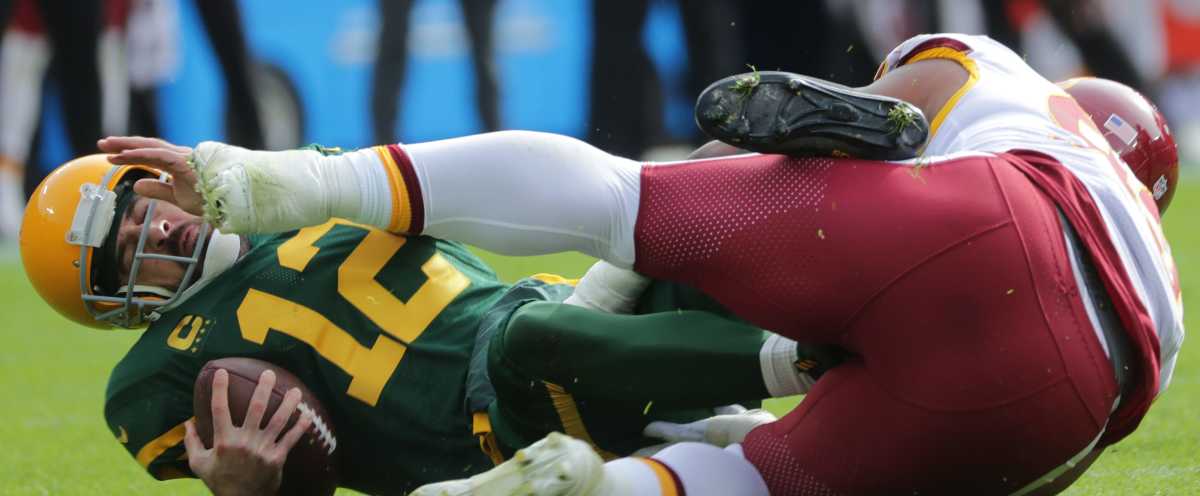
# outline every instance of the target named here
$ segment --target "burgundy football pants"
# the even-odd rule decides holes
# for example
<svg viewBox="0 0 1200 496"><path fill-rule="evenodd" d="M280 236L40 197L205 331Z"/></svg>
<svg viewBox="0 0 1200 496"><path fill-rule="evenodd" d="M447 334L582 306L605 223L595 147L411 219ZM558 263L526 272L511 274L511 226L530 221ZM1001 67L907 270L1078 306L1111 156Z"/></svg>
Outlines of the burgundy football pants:
<svg viewBox="0 0 1200 496"><path fill-rule="evenodd" d="M1113 372L1086 314L1072 270L1055 206L1002 156L970 156L924 162L914 167L863 160L754 155L643 168L636 232L636 270L648 276L692 284L753 323L800 341L838 344L857 357L825 374L799 406L779 421L754 430L744 442L745 455L761 472L773 494L1007 494L1025 486L1084 450L1101 433L1117 393Z"/></svg>

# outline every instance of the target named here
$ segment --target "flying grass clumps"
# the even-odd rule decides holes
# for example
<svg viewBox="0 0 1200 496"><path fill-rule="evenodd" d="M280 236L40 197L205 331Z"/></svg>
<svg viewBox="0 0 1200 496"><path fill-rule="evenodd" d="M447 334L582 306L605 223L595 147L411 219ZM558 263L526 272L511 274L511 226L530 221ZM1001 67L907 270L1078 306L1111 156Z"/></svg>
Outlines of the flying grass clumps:
<svg viewBox="0 0 1200 496"><path fill-rule="evenodd" d="M761 76L754 65L748 65L752 72L749 74L737 79L731 89L731 91L745 98L750 96L755 88L761 83Z"/></svg>
<svg viewBox="0 0 1200 496"><path fill-rule="evenodd" d="M890 126L890 132L894 134L900 134L908 127L916 124L919 118L917 112L911 105L905 104L899 104L894 106L888 111L887 120Z"/></svg>

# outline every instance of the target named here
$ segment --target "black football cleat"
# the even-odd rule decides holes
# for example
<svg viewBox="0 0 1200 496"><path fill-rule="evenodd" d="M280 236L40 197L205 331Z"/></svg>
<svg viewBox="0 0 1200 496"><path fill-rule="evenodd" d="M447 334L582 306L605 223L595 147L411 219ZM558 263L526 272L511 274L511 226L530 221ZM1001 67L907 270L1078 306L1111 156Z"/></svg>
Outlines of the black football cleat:
<svg viewBox="0 0 1200 496"><path fill-rule="evenodd" d="M695 120L706 134L725 143L754 152L800 156L826 156L849 157L877 160L902 160L915 157L928 139L929 124L920 110L910 103L893 98L865 93L820 79L784 72L757 71L723 78L701 92L695 107Z"/></svg>

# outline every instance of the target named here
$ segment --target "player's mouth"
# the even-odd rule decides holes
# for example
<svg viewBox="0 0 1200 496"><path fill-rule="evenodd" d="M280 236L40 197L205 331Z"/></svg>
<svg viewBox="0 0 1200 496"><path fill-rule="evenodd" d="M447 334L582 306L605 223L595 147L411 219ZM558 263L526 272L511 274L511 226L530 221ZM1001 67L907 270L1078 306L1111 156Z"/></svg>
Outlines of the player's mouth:
<svg viewBox="0 0 1200 496"><path fill-rule="evenodd" d="M196 244L198 233L198 227L194 224L188 226L186 231L184 233L182 243L183 253L185 256L189 256L194 253L194 249Z"/></svg>
<svg viewBox="0 0 1200 496"><path fill-rule="evenodd" d="M176 256L190 257L192 256L198 240L199 230L199 223L187 223L171 233L174 248Z"/></svg>

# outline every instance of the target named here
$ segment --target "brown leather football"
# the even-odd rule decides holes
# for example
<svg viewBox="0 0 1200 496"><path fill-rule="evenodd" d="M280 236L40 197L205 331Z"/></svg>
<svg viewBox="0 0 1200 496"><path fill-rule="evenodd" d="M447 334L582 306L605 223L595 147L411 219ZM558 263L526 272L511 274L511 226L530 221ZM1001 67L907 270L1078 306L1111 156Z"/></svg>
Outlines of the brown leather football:
<svg viewBox="0 0 1200 496"><path fill-rule="evenodd" d="M313 413L313 425L290 451L285 462L279 495L317 495L326 496L334 494L338 480L338 458L336 433L326 410L312 393L297 377L286 370L262 360L234 357L210 361L202 369L195 382L193 404L198 434L206 447L211 447L213 432L211 410L212 379L217 369L225 369L229 376L228 396L230 412L234 425L241 425L261 373L267 369L273 370L277 379L261 424L265 426L278 408L286 392L295 386L301 390L302 398L298 411L290 418L284 432L298 421L301 410Z"/></svg>

